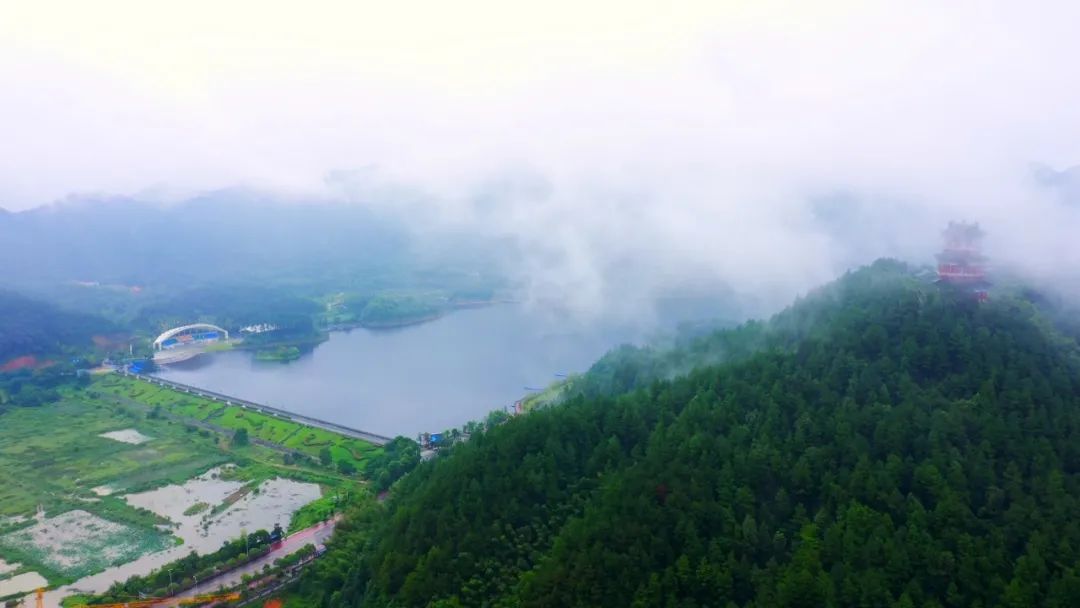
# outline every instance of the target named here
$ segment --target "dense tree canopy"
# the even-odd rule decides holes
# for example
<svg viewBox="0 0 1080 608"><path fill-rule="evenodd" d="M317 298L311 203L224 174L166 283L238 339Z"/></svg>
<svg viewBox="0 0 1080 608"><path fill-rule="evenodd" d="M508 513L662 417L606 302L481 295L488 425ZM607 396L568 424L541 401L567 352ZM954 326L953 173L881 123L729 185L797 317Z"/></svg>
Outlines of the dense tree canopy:
<svg viewBox="0 0 1080 608"><path fill-rule="evenodd" d="M999 297L986 304L913 280L902 265L881 261L807 297L770 321L714 334L669 353L623 349L599 364L578 396L475 436L397 482L391 501L354 515L335 538L330 554L301 582L301 599L323 606L1080 606L1080 393L1077 343L1054 332L1033 305L1021 298Z"/></svg>
<svg viewBox="0 0 1080 608"><path fill-rule="evenodd" d="M145 306L133 323L136 327L149 328L154 332L198 321L217 324L234 331L244 326L265 323L277 326L283 332L307 333L314 330L312 318L319 308L314 301L294 295L287 290L262 287L236 287L212 286L180 291L161 301Z"/></svg>
<svg viewBox="0 0 1080 608"><path fill-rule="evenodd" d="M103 319L89 315L63 311L45 303L24 297L14 293L0 290L0 365L12 358L29 355L54 354L64 351L89 350L92 346L91 339L94 334L116 331L116 327Z"/></svg>
<svg viewBox="0 0 1080 608"><path fill-rule="evenodd" d="M411 294L379 294L371 298L365 299L363 307L359 309L358 317L361 323L372 327L387 326L430 318L441 313L442 307L435 298Z"/></svg>

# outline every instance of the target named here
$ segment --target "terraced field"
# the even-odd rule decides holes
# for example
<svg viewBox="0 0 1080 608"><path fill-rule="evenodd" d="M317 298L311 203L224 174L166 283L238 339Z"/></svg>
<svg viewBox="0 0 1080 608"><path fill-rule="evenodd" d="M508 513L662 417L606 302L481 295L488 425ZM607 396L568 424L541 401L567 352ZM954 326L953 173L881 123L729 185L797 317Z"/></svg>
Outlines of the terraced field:
<svg viewBox="0 0 1080 608"><path fill-rule="evenodd" d="M349 461L357 470L362 470L366 460L380 453L381 448L360 440L341 436L326 430L308 427L298 423L238 406L229 406L210 400L122 376L108 376L95 382L93 389L104 394L123 398L158 407L173 415L203 422L231 430L246 429L250 438L256 438L296 450L317 458L323 448L329 448L335 462Z"/></svg>

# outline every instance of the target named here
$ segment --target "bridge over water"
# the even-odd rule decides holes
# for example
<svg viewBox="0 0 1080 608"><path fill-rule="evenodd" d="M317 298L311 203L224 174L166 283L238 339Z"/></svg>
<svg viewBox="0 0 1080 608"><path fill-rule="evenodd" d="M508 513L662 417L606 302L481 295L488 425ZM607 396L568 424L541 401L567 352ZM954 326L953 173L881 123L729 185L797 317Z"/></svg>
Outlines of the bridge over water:
<svg viewBox="0 0 1080 608"><path fill-rule="evenodd" d="M312 427L329 431L352 438L359 439L380 446L386 445L392 438L368 432L274 407L168 380L149 375L133 373L125 370L118 370L121 374L154 384L209 399L229 405L234 405L258 411Z"/></svg>

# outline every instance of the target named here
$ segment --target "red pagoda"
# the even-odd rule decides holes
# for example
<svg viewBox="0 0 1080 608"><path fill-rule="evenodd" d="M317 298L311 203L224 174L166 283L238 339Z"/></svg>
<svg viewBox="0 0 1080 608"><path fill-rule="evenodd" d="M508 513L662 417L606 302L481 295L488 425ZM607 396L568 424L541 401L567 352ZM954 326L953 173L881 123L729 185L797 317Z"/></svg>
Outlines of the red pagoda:
<svg viewBox="0 0 1080 608"><path fill-rule="evenodd" d="M943 234L945 242L945 248L938 256L938 282L969 290L981 301L987 299L989 283L986 279L985 258L981 252L981 241L984 234L977 223L950 222Z"/></svg>

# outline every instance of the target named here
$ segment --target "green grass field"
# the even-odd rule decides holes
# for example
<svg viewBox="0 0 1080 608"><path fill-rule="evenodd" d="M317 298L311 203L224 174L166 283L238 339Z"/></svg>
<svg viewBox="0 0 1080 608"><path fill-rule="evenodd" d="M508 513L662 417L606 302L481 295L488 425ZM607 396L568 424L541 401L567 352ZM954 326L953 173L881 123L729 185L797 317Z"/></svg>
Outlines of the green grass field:
<svg viewBox="0 0 1080 608"><path fill-rule="evenodd" d="M231 430L246 429L252 438L257 438L299 451L316 458L324 447L330 448L335 463L342 461L351 462L357 470L362 470L366 460L381 453L381 448L363 441L346 437L321 429L309 427L292 421L237 406L227 406L218 402L118 375L109 375L95 381L93 389L102 393L133 400L151 406L157 406L174 415L204 422Z"/></svg>
<svg viewBox="0 0 1080 608"><path fill-rule="evenodd" d="M217 446L217 439L188 432L182 424L161 419L151 419L136 412L90 398L82 393L67 396L62 402L35 408L18 408L4 414L0 420L0 515L23 515L34 512L38 505L44 505L47 511L54 505L98 498L91 489L107 485L116 493L141 489L162 483L184 480L212 466L226 461L229 457ZM141 445L133 445L101 437L101 433L132 428L153 439Z"/></svg>

